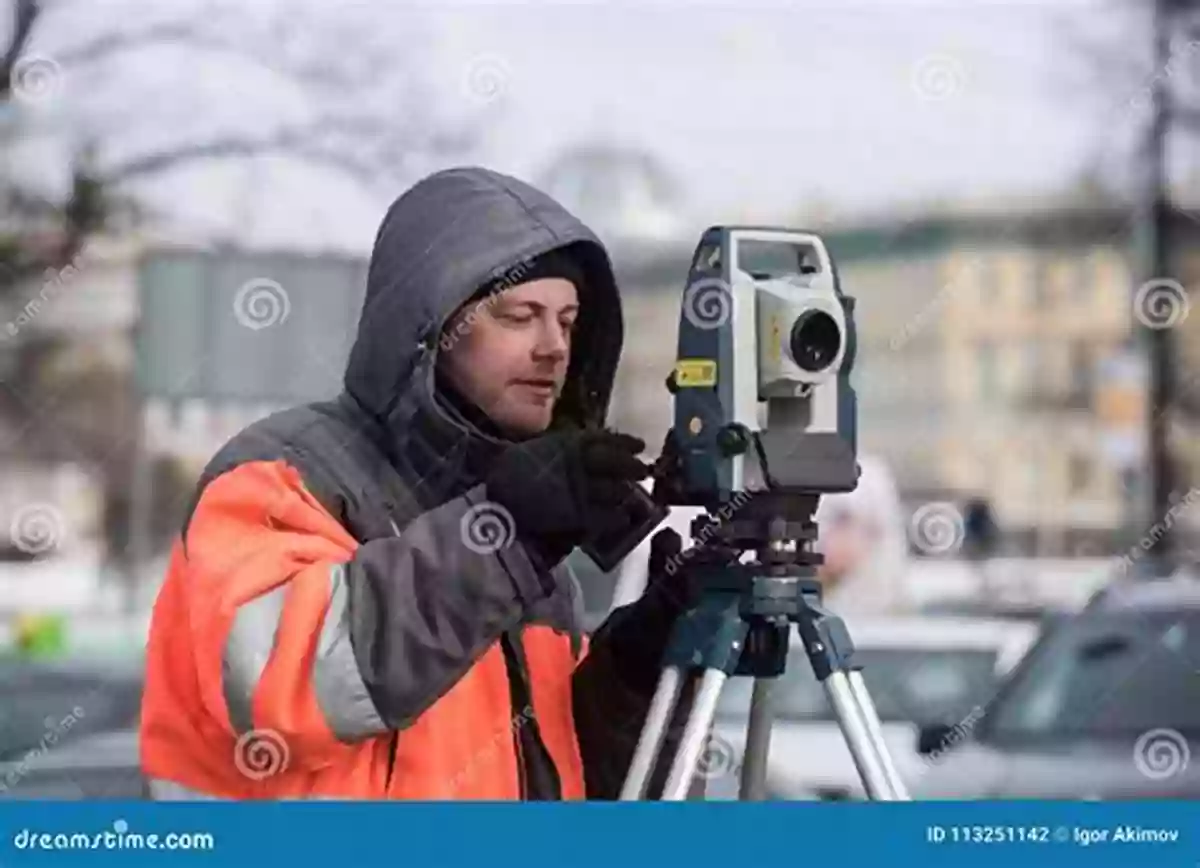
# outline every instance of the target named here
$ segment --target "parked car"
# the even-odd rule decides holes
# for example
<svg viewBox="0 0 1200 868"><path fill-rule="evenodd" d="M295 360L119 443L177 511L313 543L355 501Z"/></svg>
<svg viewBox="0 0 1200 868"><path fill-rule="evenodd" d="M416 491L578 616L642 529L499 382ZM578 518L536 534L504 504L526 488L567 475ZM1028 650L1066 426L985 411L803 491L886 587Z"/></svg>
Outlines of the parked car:
<svg viewBox="0 0 1200 868"><path fill-rule="evenodd" d="M1082 612L1045 634L1015 671L968 735L941 754L913 792L914 798L1048 798L1059 799L1198 798L1200 790L1200 722L1200 581L1185 579L1122 582L1105 590ZM938 748L942 733L927 729L921 739L928 750Z"/></svg>
<svg viewBox="0 0 1200 868"><path fill-rule="evenodd" d="M137 728L131 728L86 735L43 752L33 752L18 760L0 763L0 799L39 800L141 800L144 796L144 779L140 768ZM10 774L13 782L5 784Z"/></svg>
<svg viewBox="0 0 1200 868"><path fill-rule="evenodd" d="M1033 624L980 619L909 616L847 620L863 675L881 720L884 738L901 777L911 786L927 766L917 751L917 735L924 724L957 725L978 715L996 690L1000 679L1014 666L1038 634ZM793 631L786 670L772 688L773 719L766 784L768 798L792 800L841 800L865 798L865 790L822 685L816 680L800 639ZM714 723L715 744L708 750L727 752L736 758L722 763L729 773L708 777L706 792L708 800L736 799L739 781L736 773L743 751L753 679L737 677L726 683Z"/></svg>
<svg viewBox="0 0 1200 868"><path fill-rule="evenodd" d="M0 750L0 799L59 799L140 798L141 788L136 734L141 702L142 680L140 661L48 661L14 658L0 660Z"/></svg>

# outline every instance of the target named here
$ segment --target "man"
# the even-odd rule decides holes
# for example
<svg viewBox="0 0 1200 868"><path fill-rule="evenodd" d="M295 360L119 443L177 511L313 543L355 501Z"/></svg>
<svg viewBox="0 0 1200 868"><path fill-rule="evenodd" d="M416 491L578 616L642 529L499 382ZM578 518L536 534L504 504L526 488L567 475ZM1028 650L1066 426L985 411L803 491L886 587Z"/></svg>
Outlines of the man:
<svg viewBox="0 0 1200 868"><path fill-rule="evenodd" d="M620 303L608 255L594 234L549 197L518 180L476 167L433 174L402 195L387 212L374 245L363 312L339 397L270 416L237 435L214 457L201 479L152 617L141 733L142 766L155 798L566 799L617 797L658 677L667 633L684 600L680 589L656 580L642 600L614 612L589 641L579 632L579 592L562 560L575 547L620 518L630 487L648 475L640 440L602 430L623 337ZM679 552L679 537L661 536L654 547L657 565Z"/></svg>

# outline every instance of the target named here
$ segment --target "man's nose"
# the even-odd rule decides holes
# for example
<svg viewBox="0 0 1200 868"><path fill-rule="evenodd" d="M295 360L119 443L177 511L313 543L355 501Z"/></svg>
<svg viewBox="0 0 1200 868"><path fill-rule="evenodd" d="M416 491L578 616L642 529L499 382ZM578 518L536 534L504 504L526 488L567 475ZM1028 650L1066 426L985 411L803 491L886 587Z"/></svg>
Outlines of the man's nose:
<svg viewBox="0 0 1200 868"><path fill-rule="evenodd" d="M552 321L542 328L536 351L538 357L558 359L565 358L569 352L570 344L568 330L556 321Z"/></svg>

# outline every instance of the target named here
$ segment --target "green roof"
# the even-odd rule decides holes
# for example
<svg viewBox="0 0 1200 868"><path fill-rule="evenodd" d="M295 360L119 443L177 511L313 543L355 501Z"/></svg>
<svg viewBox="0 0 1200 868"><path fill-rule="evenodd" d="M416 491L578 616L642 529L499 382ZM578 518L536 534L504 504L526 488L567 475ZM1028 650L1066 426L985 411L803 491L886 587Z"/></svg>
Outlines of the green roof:
<svg viewBox="0 0 1200 868"><path fill-rule="evenodd" d="M1058 209L1041 212L1023 212L964 215L929 216L864 225L818 229L837 262L926 256L957 247L984 247L1007 244L1041 248L1054 248L1105 245L1127 246L1131 243L1132 215L1126 209L1105 208L1101 209ZM1172 230L1177 244L1200 245L1200 212L1176 210L1173 214Z"/></svg>

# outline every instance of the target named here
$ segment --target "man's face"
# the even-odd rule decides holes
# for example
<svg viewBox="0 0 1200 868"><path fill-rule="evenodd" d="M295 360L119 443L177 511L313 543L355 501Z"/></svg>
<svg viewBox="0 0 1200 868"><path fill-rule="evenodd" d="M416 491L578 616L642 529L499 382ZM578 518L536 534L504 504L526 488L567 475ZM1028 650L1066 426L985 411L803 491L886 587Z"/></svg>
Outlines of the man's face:
<svg viewBox="0 0 1200 868"><path fill-rule="evenodd" d="M571 338L579 307L575 284L561 278L543 278L516 286L465 307L448 325L441 339L440 363L444 374L460 393L487 414L503 431L520 436L537 435L549 426L555 402L561 392L570 360Z"/></svg>

